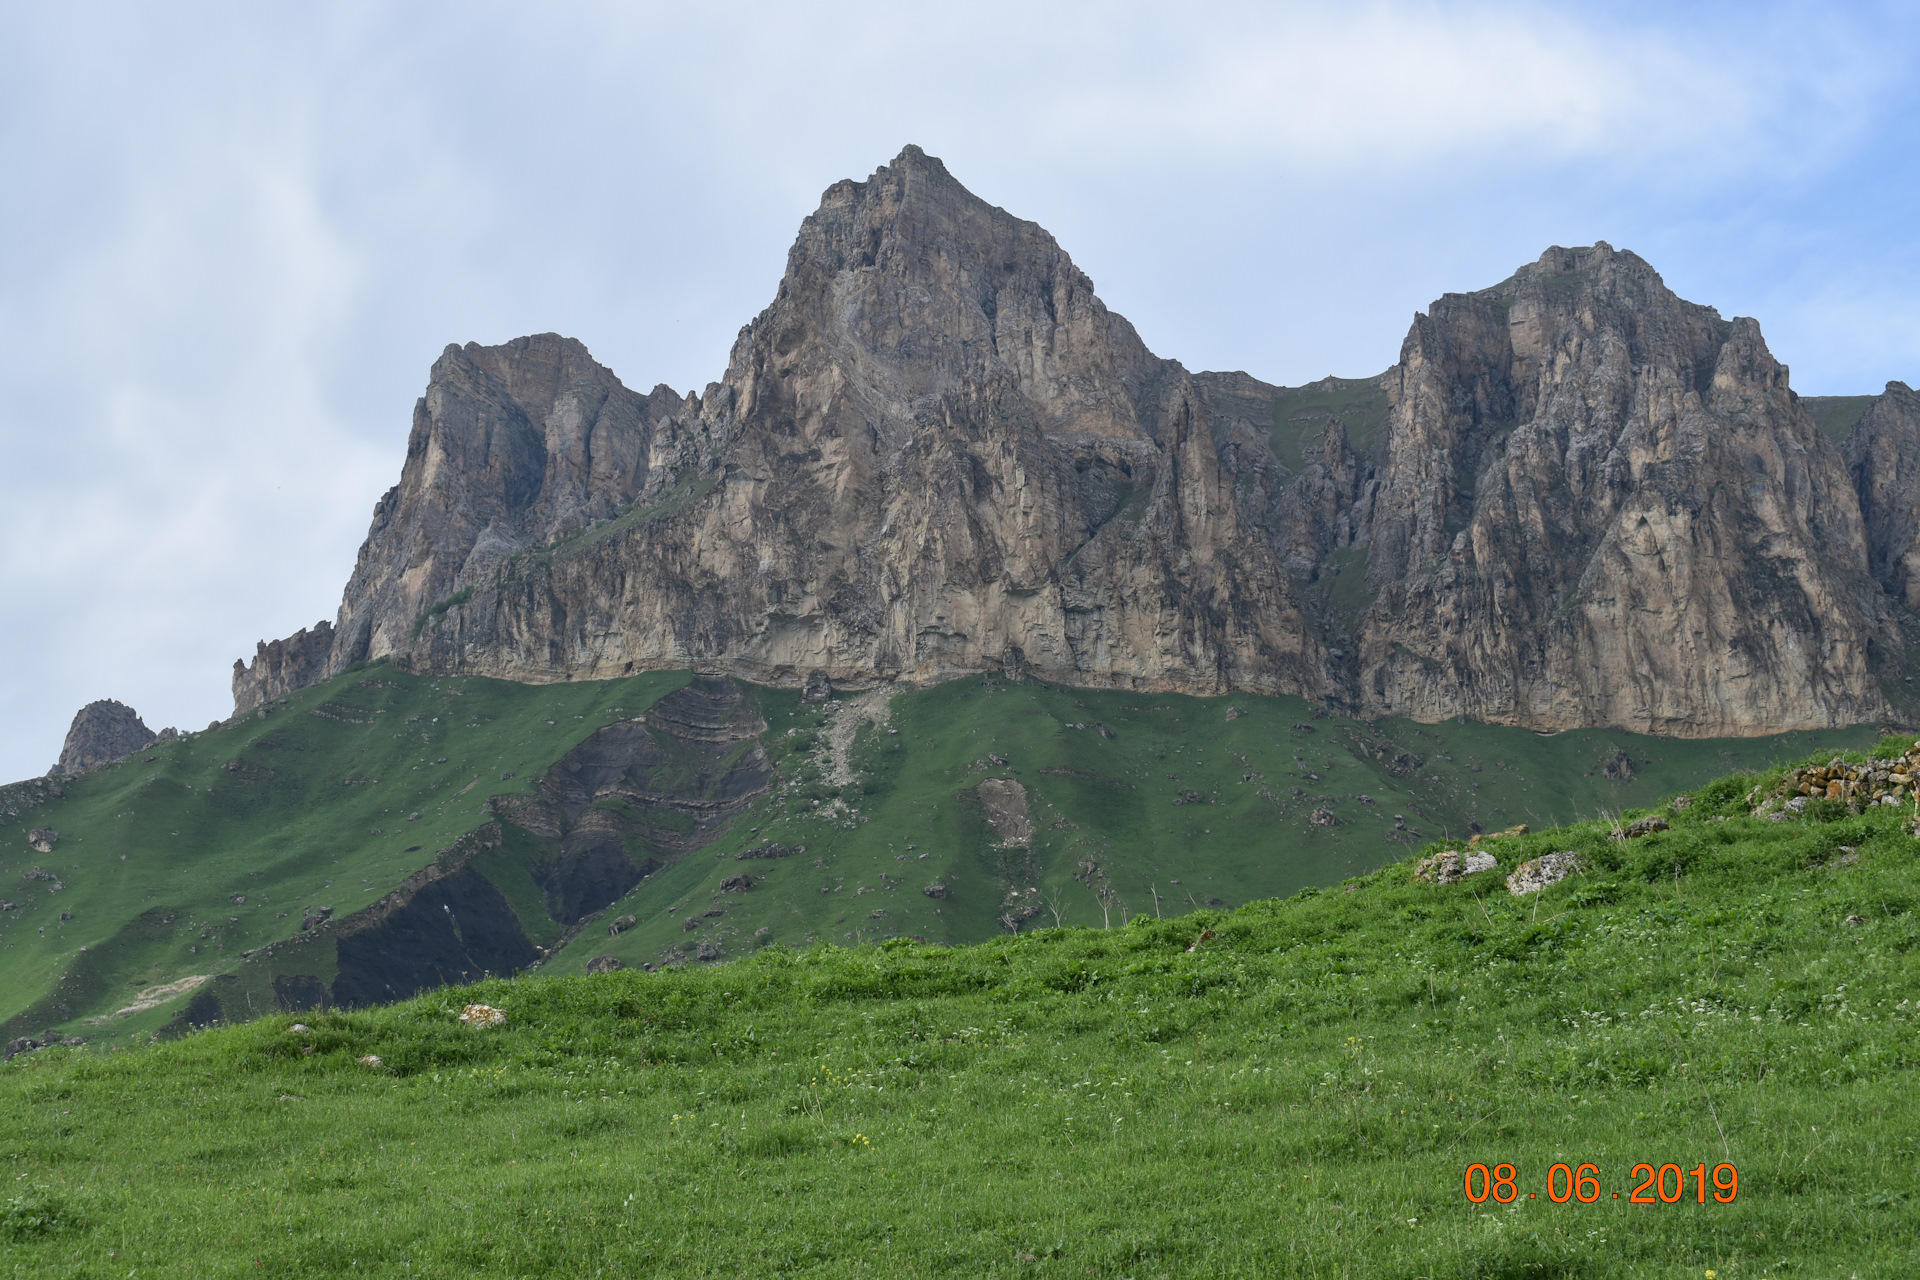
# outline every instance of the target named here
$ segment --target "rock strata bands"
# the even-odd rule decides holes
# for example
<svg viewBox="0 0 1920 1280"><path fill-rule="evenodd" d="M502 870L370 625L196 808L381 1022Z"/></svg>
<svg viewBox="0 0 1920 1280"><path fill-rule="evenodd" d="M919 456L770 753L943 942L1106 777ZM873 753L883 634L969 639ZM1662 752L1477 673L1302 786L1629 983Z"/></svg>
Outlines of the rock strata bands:
<svg viewBox="0 0 1920 1280"><path fill-rule="evenodd" d="M266 647L234 676L240 708L370 658L420 670L549 682L687 665L773 683L857 686L991 668L1089 687L1298 693L1344 710L1431 720L1458 716L1551 729L1599 725L1679 735L1745 734L1853 723L1888 713L1881 685L1905 650L1898 616L1920 571L1920 514L1902 478L1920 468L1920 412L1899 383L1868 407L1845 444L1827 438L1799 402L1755 325L1678 299L1640 258L1608 246L1552 250L1491 290L1442 298L1419 317L1386 375L1283 389L1240 373L1194 373L1152 354L1044 230L977 199L916 147L862 183L836 183L801 228L774 302L740 334L724 377L699 395L629 392L576 342L552 335L446 350L417 409L401 483L382 498L336 623Z"/></svg>

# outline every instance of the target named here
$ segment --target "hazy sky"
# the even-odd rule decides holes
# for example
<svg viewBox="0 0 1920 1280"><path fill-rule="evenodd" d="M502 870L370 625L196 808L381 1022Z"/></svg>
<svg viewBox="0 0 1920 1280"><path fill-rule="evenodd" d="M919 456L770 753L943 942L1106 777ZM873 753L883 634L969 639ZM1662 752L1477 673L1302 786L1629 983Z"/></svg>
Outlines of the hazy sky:
<svg viewBox="0 0 1920 1280"><path fill-rule="evenodd" d="M1873 392L1893 378L1920 383L1920 20L1913 5L1126 4L626 4L31 4L0 1L0 643L0 779L44 772L79 704L115 696L159 726L197 727L230 711L229 666L256 644L333 614L377 495L398 478L413 403L443 345L551 330L578 337L632 386L701 387L721 374L733 336L771 297L797 224L834 180L864 176L916 141L985 199L1047 226L1156 351L1199 369L1241 368L1279 383L1377 372L1393 362L1412 314L1441 293L1492 285L1550 245L1607 241L1647 256L1682 296L1757 318L1802 393Z"/></svg>

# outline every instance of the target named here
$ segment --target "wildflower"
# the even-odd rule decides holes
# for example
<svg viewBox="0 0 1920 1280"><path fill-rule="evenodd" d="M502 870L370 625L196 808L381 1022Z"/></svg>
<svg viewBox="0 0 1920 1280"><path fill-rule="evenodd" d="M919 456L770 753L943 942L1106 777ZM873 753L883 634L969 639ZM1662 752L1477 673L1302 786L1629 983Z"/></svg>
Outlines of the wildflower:
<svg viewBox="0 0 1920 1280"><path fill-rule="evenodd" d="M378 1055L368 1054L360 1057L356 1060L358 1064L371 1068L376 1068L382 1065L382 1060Z"/></svg>
<svg viewBox="0 0 1920 1280"><path fill-rule="evenodd" d="M459 1016L458 1021L473 1027L486 1027L504 1024L507 1016L504 1010L484 1004L469 1004Z"/></svg>

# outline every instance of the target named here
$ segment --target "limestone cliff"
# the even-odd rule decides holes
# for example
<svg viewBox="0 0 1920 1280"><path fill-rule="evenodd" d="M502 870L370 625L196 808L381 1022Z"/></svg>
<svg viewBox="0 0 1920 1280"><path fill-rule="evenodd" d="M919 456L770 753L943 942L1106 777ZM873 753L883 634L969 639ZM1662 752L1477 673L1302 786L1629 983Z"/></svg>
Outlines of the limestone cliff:
<svg viewBox="0 0 1920 1280"><path fill-rule="evenodd" d="M417 403L401 482L376 504L373 524L347 587L332 649L332 668L410 649L424 620L462 590L491 581L497 567L525 547L552 544L617 514L646 492L660 446L672 462L675 419L693 414L695 405L660 387L646 398L626 388L577 341L545 333L494 347L450 345L433 367L427 394Z"/></svg>
<svg viewBox="0 0 1920 1280"><path fill-rule="evenodd" d="M1902 382L1889 382L1883 395L1873 400L1854 428L1846 447L1847 460L1860 501L1869 547L1869 567L1873 576L1891 596L1910 609L1920 610L1920 396Z"/></svg>
<svg viewBox="0 0 1920 1280"><path fill-rule="evenodd" d="M366 659L541 682L689 665L782 684L823 679L842 687L996 667L1075 684L1149 689L1292 692L1367 713L1712 735L1851 723L1887 712L1878 682L1904 646L1892 609L1920 555L1920 506L1902 497L1920 460L1920 420L1904 387L1874 401L1845 448L1820 434L1752 322L1676 298L1645 261L1607 246L1552 250L1493 289L1443 298L1416 319L1396 366L1380 377L1277 388L1243 373L1194 373L1151 353L1044 230L977 199L917 147L862 182L838 182L802 226L772 305L740 333L724 376L699 396L627 391L576 342L550 335L445 351L417 409L401 483L381 500L330 639L318 628L263 650L234 676L239 706Z"/></svg>
<svg viewBox="0 0 1920 1280"><path fill-rule="evenodd" d="M232 687L236 713L242 713L326 678L332 658L335 633L331 621L321 620L311 629L302 629L286 639L259 643L252 664L236 659L232 674Z"/></svg>
<svg viewBox="0 0 1920 1280"><path fill-rule="evenodd" d="M1870 650L1886 629L1885 607L1868 573L1867 536L1842 454L1801 410L1753 320L1730 320L1674 296L1643 260L1606 246L1552 251L1491 291L1445 297L1417 321L1386 384L1392 408L1384 462L1362 497L1368 580L1378 597L1361 624L1359 686L1369 709L1427 720L1458 715L1552 729L1604 723L1654 733L1713 735L1860 722L1884 711Z"/></svg>

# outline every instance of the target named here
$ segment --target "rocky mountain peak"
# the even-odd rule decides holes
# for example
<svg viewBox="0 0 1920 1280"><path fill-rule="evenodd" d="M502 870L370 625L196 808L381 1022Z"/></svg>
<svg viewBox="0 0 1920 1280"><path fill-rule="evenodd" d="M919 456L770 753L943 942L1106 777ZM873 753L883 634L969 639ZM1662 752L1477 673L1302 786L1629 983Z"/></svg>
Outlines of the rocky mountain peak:
<svg viewBox="0 0 1920 1280"><path fill-rule="evenodd" d="M1108 311L1085 276L1046 230L987 203L956 182L938 159L912 146L864 182L837 182L803 222L774 302L741 336L727 380L748 398L760 394L770 378L803 404L817 394L872 396L872 416L897 420L918 413L926 401L962 387L1002 386L1027 401L1047 430L1137 436L1144 431L1138 399L1166 364L1151 355L1128 322Z"/></svg>
<svg viewBox="0 0 1920 1280"><path fill-rule="evenodd" d="M724 377L700 397L629 392L578 343L552 334L443 353L419 404L400 484L380 501L336 625L267 646L234 677L238 704L362 659L544 682L690 665L774 683L848 688L990 668L1138 690L1291 692L1366 713L1716 736L1857 722L1886 710L1877 672L1905 648L1887 593L1920 602L1920 431L1911 391L1879 396L1844 451L1804 411L1756 324L1677 297L1645 259L1607 244L1551 248L1490 289L1445 295L1415 317L1395 366L1380 376L1279 389L1245 373L1193 373L1150 352L1048 232L974 196L935 158L912 146L864 180L834 183L800 227L772 303L739 333Z"/></svg>
<svg viewBox="0 0 1920 1280"><path fill-rule="evenodd" d="M103 767L142 749L161 737L147 727L134 709L115 700L107 699L89 703L76 713L64 742L59 760L49 773L59 775L77 775Z"/></svg>

